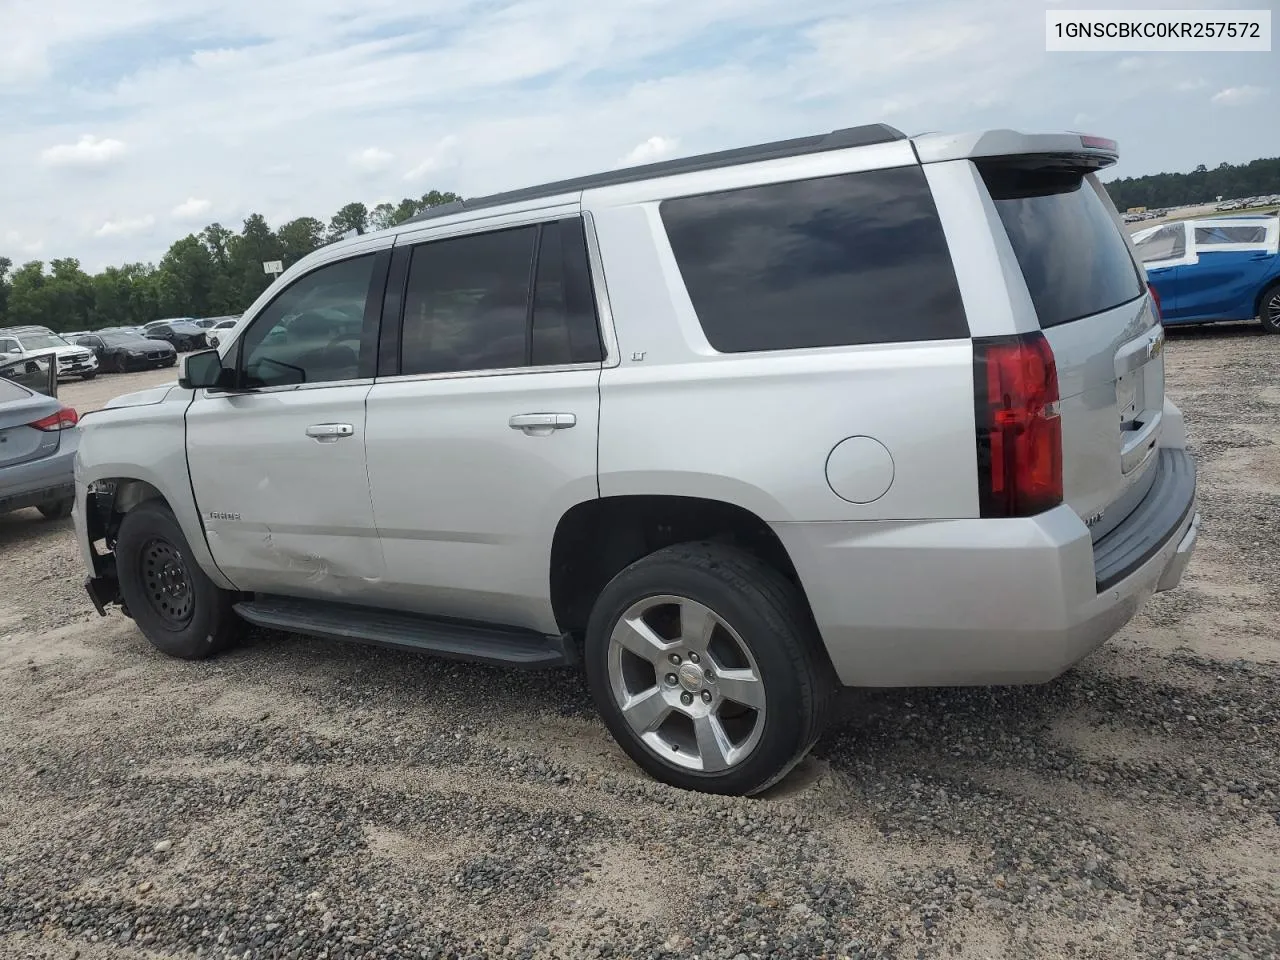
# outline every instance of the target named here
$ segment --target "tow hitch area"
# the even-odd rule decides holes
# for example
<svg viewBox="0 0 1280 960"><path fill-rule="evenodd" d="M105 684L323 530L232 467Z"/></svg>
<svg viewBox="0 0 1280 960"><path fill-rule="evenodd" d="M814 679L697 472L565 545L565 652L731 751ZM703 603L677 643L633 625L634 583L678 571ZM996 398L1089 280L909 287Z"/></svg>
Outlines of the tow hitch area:
<svg viewBox="0 0 1280 960"><path fill-rule="evenodd" d="M114 579L86 577L85 582L85 587L97 612L103 617L107 616L106 606L120 602L120 597L118 583Z"/></svg>

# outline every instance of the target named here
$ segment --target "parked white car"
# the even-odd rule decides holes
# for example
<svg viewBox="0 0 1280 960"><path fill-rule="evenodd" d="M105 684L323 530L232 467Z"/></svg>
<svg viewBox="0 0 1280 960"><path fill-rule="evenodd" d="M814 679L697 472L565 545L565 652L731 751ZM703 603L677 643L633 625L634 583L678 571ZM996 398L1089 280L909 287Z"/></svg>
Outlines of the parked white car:
<svg viewBox="0 0 1280 960"><path fill-rule="evenodd" d="M37 357L52 356L56 358L58 379L76 378L91 380L97 375L99 366L97 358L92 351L72 344L47 328L36 326L25 326L0 329L0 363Z"/></svg>
<svg viewBox="0 0 1280 960"><path fill-rule="evenodd" d="M1154 591L1176 587L1197 539L1196 483L1179 410L1164 397L1162 334L1142 273L1095 172L1116 161L1115 144L1092 137L1001 132L916 137L878 125L593 176L437 208L401 226L326 246L284 272L219 348L187 357L182 382L130 395L84 418L77 474L77 533L95 606L121 603L154 645L178 658L208 657L232 644L245 623L520 667L582 663L605 725L638 765L668 784L725 793L755 793L782 777L820 736L836 687L1029 683L1052 679L1116 633Z"/></svg>

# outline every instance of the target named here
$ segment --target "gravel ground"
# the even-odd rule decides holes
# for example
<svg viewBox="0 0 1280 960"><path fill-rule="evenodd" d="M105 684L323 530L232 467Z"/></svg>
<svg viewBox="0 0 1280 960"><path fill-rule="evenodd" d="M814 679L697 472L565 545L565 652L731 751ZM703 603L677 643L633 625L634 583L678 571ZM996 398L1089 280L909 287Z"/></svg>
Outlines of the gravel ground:
<svg viewBox="0 0 1280 960"><path fill-rule="evenodd" d="M707 958L1280 957L1280 554L1276 539L1280 500L1280 341L1241 327L1170 334L1168 388L1185 411L1201 468L1202 543L1180 590L1157 597L1122 634L1061 680L1038 688L846 692L840 717L803 766L766 797L751 801L678 792L645 780L610 741L574 674L527 675L267 633L215 662L190 664L162 658L123 617L96 618L83 594L69 522L42 523L30 512L0 519L0 958L137 958L175 955L238 958L702 957ZM127 388L173 379L164 371L63 387L63 398L86 409Z"/></svg>

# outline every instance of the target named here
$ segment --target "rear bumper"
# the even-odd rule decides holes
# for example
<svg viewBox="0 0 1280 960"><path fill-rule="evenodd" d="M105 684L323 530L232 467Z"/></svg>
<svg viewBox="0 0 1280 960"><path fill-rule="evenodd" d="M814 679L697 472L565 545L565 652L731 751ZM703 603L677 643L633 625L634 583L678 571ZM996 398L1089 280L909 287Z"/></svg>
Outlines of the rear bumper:
<svg viewBox="0 0 1280 960"><path fill-rule="evenodd" d="M1101 588L1095 568L1095 548L1085 523L1066 505L1027 519L827 523L779 523L774 525L798 572L833 665L843 684L851 686L906 686L1035 683L1052 679L1092 652L1125 625L1153 592L1176 587L1194 548L1199 527L1194 505L1194 467L1184 450L1161 451L1180 475L1189 470L1193 483L1171 485L1158 479L1141 507L1105 539L1121 536L1142 549L1124 553L1121 576ZM1155 523L1153 508L1174 495L1186 500L1158 513L1170 523L1152 536L1137 536L1140 527Z"/></svg>
<svg viewBox="0 0 1280 960"><path fill-rule="evenodd" d="M60 436L57 452L44 458L15 466L0 468L0 513L57 502L74 497L74 464L79 435L77 430L67 430Z"/></svg>

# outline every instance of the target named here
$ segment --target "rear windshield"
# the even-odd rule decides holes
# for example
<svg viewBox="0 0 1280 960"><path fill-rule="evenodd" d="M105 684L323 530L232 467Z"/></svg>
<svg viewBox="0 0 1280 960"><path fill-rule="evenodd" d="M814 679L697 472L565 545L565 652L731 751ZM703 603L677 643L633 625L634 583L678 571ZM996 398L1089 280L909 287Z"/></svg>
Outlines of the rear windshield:
<svg viewBox="0 0 1280 960"><path fill-rule="evenodd" d="M30 392L6 379L0 377L0 403L10 402L17 400L25 399L31 396Z"/></svg>
<svg viewBox="0 0 1280 960"><path fill-rule="evenodd" d="M1107 198L1095 191L1079 171L1038 169L1010 163L980 164L983 176L1016 255L1043 329L1106 311L1140 296L1144 291L1137 268L1115 220Z"/></svg>
<svg viewBox="0 0 1280 960"><path fill-rule="evenodd" d="M918 165L758 186L663 201L659 208L682 278L709 344L721 353L919 341L968 337L968 327L947 243L926 178Z"/></svg>

